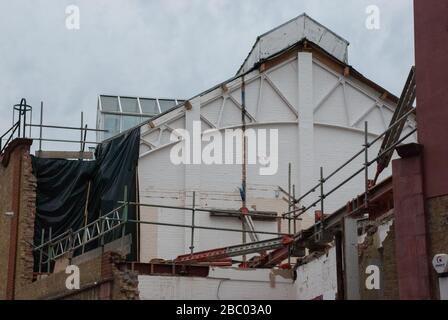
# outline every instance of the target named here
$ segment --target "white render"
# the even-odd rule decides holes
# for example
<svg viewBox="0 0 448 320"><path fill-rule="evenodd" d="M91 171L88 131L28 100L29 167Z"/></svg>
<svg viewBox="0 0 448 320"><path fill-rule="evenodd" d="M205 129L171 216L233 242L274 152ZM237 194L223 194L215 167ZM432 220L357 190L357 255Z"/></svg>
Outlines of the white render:
<svg viewBox="0 0 448 320"><path fill-rule="evenodd" d="M140 293L139 296L141 300L236 300L253 300L257 299L266 300L278 299L287 300L296 299L296 288L292 279L286 279L280 276L271 276L271 270L267 269L258 269L240 270L224 268L211 268L209 277L152 276L150 275L139 275L138 278L139 283L138 288Z"/></svg>
<svg viewBox="0 0 448 320"><path fill-rule="evenodd" d="M272 176L259 176L258 165L248 165L247 184L248 207L255 206L258 210L283 212L287 211L287 203L282 199L283 193L276 199L275 192L279 186L287 190L288 163L292 162L292 183L296 185L297 195L308 190L318 182L320 166L328 173L336 168L362 148L364 120L369 122L369 139L371 140L386 129L395 106L388 102L380 99L381 94L349 77L338 75L318 61L310 58L311 53L299 53L298 56L262 73L254 71L245 76L246 88L246 107L250 115L247 120L249 128L277 128L279 132L279 169L277 174ZM228 82L228 92L219 88L191 99L192 110L177 109L154 120L152 129L148 124L142 127L141 155L139 160L140 202L145 203L184 206L192 206L192 191L197 191L197 206L205 208L238 209L242 206L238 189L241 185L241 165L175 165L170 162L170 149L177 142L170 142L170 132L176 128L191 128L193 120L201 120L203 129L221 130L240 127L241 78ZM171 227L146 226L142 226L142 237L141 254L145 261L154 258L170 259L189 251L190 230ZM196 230L195 250L203 250L241 243L241 236L234 233L203 230ZM325 212L331 213L363 190L363 176L359 176L325 200ZM190 213L177 210L142 208L142 218L166 223L191 224ZM198 213L195 220L198 225L239 228L242 224L232 218L218 218ZM361 166L363 160L361 157L326 183L327 190L333 187ZM256 222L256 229L277 232L277 222ZM298 75L298 57L305 60L299 64L308 69L308 77ZM376 156L380 144L369 150L370 156ZM319 194L314 193L303 204L314 201ZM311 217L305 217L303 223L309 225ZM298 88L302 87L308 88L303 95ZM306 92L313 92L312 97L306 98ZM298 120L298 109L304 115ZM370 179L375 174L371 168ZM284 222L281 231L286 231ZM409 123L405 133L413 124ZM390 171L382 174L386 178Z"/></svg>
<svg viewBox="0 0 448 320"><path fill-rule="evenodd" d="M264 129L279 129L279 171L273 176L259 176L259 165L247 165L247 207L263 211L275 211L280 215L288 209L282 192L278 193L279 186L286 190L288 185L288 163L292 163L292 182L296 187L296 197L304 193L318 182L321 166L326 174L337 168L362 148L364 141L364 122L368 121L369 141L386 130L396 106L388 100L381 99L384 94L348 75L339 74L315 58L311 52L299 52L294 56L263 72L257 69L228 81L190 99L191 110L187 110L183 105L141 127L141 143L139 165L138 163L140 203L192 207L192 192L196 190L196 206L201 208L240 209L241 165L174 165L170 160L170 149L180 141L170 142L170 133L177 128L192 130L193 121L201 121L204 136L215 130L222 132L229 128L241 128L241 88L244 76L247 117L247 128ZM299 268L299 277L296 283L281 283L283 290L271 290L268 283L246 286L254 294L249 297L262 299L271 298L311 299L321 294L326 298L333 298L336 291L336 269L334 263L334 252L330 250L329 257L324 256L308 265ZM190 228L147 225L141 224L140 258L143 263L155 258L170 259L190 251ZM198 293L194 298L213 298L221 280L212 277L200 279L196 278L139 276L142 299L188 298L191 290L204 293L204 297ZM314 22L304 15L263 36L258 42L270 50L269 55L300 39L301 35L309 37L323 34L321 46L346 63L348 43L327 29L314 32L297 33L291 25L300 25L301 20ZM243 243L239 233L195 229L195 251L206 250ZM361 174L325 200L325 213L331 213L364 191L364 178ZM156 222L191 225L190 211L141 207L141 219ZM196 213L195 225L241 229L241 220L229 217L212 217L207 213ZM362 166L362 155L325 184L325 190L329 190ZM287 232L287 222L255 222L255 228L260 231ZM223 298L248 298L247 292L235 290L228 294L233 281L238 288L241 280L222 282ZM314 210L310 210L298 225L298 230L312 225ZM300 204L305 206L318 198L318 189ZM280 30L293 33L281 41L275 36ZM245 65L253 64L261 58L251 53ZM380 143L369 149L370 159L377 155ZM404 135L416 125L412 118L406 124ZM380 180L390 175L390 168L381 175ZM368 173L371 180L374 175L374 165ZM324 283L317 281L325 275L329 281ZM266 293L258 293L258 285L265 289ZM261 240L275 236L260 235ZM270 43L274 38L282 43Z"/></svg>
<svg viewBox="0 0 448 320"><path fill-rule="evenodd" d="M138 275L139 298L143 300L252 300L258 299L263 300L307 300L319 298L326 300L335 300L337 291L335 250L331 248L328 253L323 255L307 264L299 266L295 282L287 272L276 272L271 269L248 269L244 270L235 268L211 268L209 277L190 277L170 276Z"/></svg>

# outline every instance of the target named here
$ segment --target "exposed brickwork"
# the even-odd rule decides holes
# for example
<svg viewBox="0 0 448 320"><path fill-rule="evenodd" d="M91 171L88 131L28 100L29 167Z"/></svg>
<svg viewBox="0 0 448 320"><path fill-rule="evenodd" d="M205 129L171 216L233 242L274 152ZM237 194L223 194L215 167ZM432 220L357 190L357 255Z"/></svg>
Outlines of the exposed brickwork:
<svg viewBox="0 0 448 320"><path fill-rule="evenodd" d="M395 255L395 236L394 225L391 226L387 235L379 247L378 240L378 225L385 225L388 221L393 221L393 216L389 215L387 217L379 218L367 231L367 235L364 241L359 247L360 277L360 285L361 299L368 300L384 300L397 299L399 298L398 287L398 282ZM380 269L380 290L368 290L365 285L367 275L365 272L367 265L376 264Z"/></svg>
<svg viewBox="0 0 448 320"><path fill-rule="evenodd" d="M71 292L66 289L65 282L68 276L64 271L52 274L47 277L38 280L26 286L19 288L16 295L16 299L47 299L62 296ZM80 270L80 287L82 288L95 283L101 281L101 257L98 257L82 263L78 266Z"/></svg>
<svg viewBox="0 0 448 320"><path fill-rule="evenodd" d="M10 239L10 230L11 218L5 216L5 212L11 211L11 205L12 183L11 185L12 177L11 179L12 173L11 166L5 167L2 165L0 165L0 299L6 299L6 288L8 268L8 262Z"/></svg>
<svg viewBox="0 0 448 320"><path fill-rule="evenodd" d="M0 172L0 285L0 298L5 299L14 297L14 289L32 282L33 260L31 246L34 232L35 196L36 181L32 174L31 159L29 152L29 148L31 144L31 140L27 139L15 139L8 147L1 159ZM5 212L14 212L14 216L6 216Z"/></svg>
<svg viewBox="0 0 448 320"><path fill-rule="evenodd" d="M112 285L111 296L115 300L139 300L138 281L138 274L130 270L125 270L123 271L118 269L117 266L119 263L124 261L124 258L118 254L110 252L103 254L102 266L101 270L103 277L113 277L114 281Z"/></svg>
<svg viewBox="0 0 448 320"><path fill-rule="evenodd" d="M33 278L33 254L31 244L33 243L34 233L35 208L36 198L36 179L32 173L32 169L31 158L29 150L25 150L22 155L22 170L21 189L20 208L18 234L17 262L16 288L19 288L32 282Z"/></svg>
<svg viewBox="0 0 448 320"><path fill-rule="evenodd" d="M19 299L138 299L138 281L136 273L126 270L119 270L115 264L122 261L121 257L117 254L109 253L80 264L81 282L81 290L74 292L69 291L64 285L68 275L62 271L33 282L33 256L31 243L33 244L36 195L36 180L32 172L32 165L29 150L32 140L24 139L17 139L9 145L6 153L0 160L0 299L14 298ZM6 216L5 212L14 212L14 216ZM10 258L15 256L15 261Z"/></svg>
<svg viewBox="0 0 448 320"><path fill-rule="evenodd" d="M138 279L138 273L131 271L120 271L115 268L114 271L114 279L112 296L114 300L139 300Z"/></svg>
<svg viewBox="0 0 448 320"><path fill-rule="evenodd" d="M135 300L139 298L137 273L129 270L119 270L115 265L123 261L119 254L107 252L102 255L82 263L78 265L80 272L80 290L72 291L66 289L65 284L68 275L63 271L45 277L19 289L16 295L17 299L65 299L69 300L78 299L84 299L93 300L104 299L123 300L130 299Z"/></svg>
<svg viewBox="0 0 448 320"><path fill-rule="evenodd" d="M448 196L443 196L430 199L427 200L428 221L429 239L430 243L429 250L429 254L430 260L435 254L442 253L448 253ZM439 298L438 280L435 272L431 268L431 284L435 297Z"/></svg>

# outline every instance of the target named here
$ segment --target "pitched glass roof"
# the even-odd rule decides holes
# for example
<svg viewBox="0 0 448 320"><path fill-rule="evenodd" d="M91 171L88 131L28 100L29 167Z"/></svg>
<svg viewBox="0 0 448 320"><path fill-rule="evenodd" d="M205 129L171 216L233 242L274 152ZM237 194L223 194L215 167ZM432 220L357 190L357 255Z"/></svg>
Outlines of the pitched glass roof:
<svg viewBox="0 0 448 320"><path fill-rule="evenodd" d="M138 125L145 121L178 105L185 101L182 99L148 98L138 97L120 96L100 95L98 99L98 111L97 124L98 128L105 129L109 131L99 138L100 140L108 138Z"/></svg>

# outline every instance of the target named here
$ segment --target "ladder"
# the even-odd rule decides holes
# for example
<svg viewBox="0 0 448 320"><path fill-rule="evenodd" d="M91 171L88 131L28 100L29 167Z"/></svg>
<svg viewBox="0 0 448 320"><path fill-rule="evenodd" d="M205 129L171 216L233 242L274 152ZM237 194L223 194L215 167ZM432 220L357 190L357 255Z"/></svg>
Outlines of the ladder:
<svg viewBox="0 0 448 320"><path fill-rule="evenodd" d="M379 151L379 155L381 155L377 161L377 170L374 181L375 184L378 178L378 177L383 170L388 167L395 149L390 147L397 143L401 135L408 116L411 112L416 95L416 79L415 66L413 66L410 71L405 85L389 125L389 129L386 133Z"/></svg>

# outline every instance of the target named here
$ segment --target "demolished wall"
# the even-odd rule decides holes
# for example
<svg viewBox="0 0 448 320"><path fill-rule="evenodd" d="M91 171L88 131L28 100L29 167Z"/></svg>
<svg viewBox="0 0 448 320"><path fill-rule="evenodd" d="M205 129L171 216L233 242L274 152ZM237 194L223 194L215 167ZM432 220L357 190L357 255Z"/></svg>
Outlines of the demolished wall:
<svg viewBox="0 0 448 320"><path fill-rule="evenodd" d="M430 244L429 247L429 255L431 259L434 255L442 253L447 253L448 243L448 234L447 230L448 226L448 196L443 196L432 198L427 200L427 204L428 220L427 224ZM431 285L436 298L439 298L439 284L437 275L433 272L431 274Z"/></svg>
<svg viewBox="0 0 448 320"><path fill-rule="evenodd" d="M359 247L360 284L360 295L362 300L390 300L399 298L398 287L398 280L395 255L395 239L394 220L392 212L389 213L379 218L370 225L363 236L363 240ZM372 265L379 267L379 289L366 287L366 281L369 281L368 277L371 273L366 273L367 268Z"/></svg>
<svg viewBox="0 0 448 320"><path fill-rule="evenodd" d="M40 299L47 300L138 300L139 294L137 286L137 275L132 271L122 271L118 269L117 264L123 261L122 257L115 253L107 252L102 255L79 264L80 284L80 288L75 290L66 289L66 280L69 275L64 270L54 273L42 278L23 288L17 292L16 298L20 300Z"/></svg>

